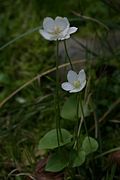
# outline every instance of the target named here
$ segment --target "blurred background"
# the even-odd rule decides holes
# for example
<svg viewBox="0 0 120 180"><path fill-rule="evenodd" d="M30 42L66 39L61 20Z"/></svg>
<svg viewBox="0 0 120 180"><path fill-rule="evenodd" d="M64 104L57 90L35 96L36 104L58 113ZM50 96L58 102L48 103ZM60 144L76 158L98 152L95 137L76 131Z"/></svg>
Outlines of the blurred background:
<svg viewBox="0 0 120 180"><path fill-rule="evenodd" d="M101 116L119 97L120 89L120 75L119 71L120 67L120 13L120 0L70 0L66 1L62 0L15 0L6 0L0 2L0 104L1 108L0 113L0 179L23 179L25 178L20 176L17 177L16 174L30 172L30 173L34 172L35 166L42 153L38 151L37 147L40 137L51 128L55 127L54 120L54 81L51 77L47 76L41 79L39 78L23 88L23 89L10 98L6 99L8 97L25 83L33 79L37 75L42 73L49 69L55 67L55 42L49 42L42 38L38 31L42 24L44 18L49 16L53 18L57 16L67 17L70 21L70 24L79 28L78 32L74 35L72 40L68 41L68 49L72 59L79 60L83 59L90 60L96 60L97 62L95 69L91 72L94 80L93 87L98 87L94 91L97 110L97 116ZM118 128L115 132L118 137L115 140L113 135L104 136L104 140L113 138L114 142L120 145L119 131ZM111 120L120 118L120 115L117 107L111 115ZM61 46L60 51L60 56L62 59L60 63L64 62L63 50ZM106 132L107 131L111 133L111 125L108 124ZM109 142L106 148L115 146L113 143ZM65 126L70 127L69 123ZM116 127L118 124L113 123ZM15 173L11 172L15 170Z"/></svg>

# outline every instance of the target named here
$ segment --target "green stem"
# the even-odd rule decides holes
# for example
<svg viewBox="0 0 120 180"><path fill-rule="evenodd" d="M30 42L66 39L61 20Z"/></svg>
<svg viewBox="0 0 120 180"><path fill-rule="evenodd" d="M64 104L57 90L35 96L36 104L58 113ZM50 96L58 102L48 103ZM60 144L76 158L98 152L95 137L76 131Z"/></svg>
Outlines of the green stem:
<svg viewBox="0 0 120 180"><path fill-rule="evenodd" d="M76 113L77 117L77 133L75 133L76 135L75 134L75 139L74 148L78 147L77 148L78 150L78 148L79 142L78 144L79 140L80 132L83 120L82 121L82 117L79 123L79 108L80 102L79 104L80 99L80 95L78 94L76 98L77 98L77 109Z"/></svg>
<svg viewBox="0 0 120 180"><path fill-rule="evenodd" d="M81 116L83 116L84 125L87 136L88 136L87 126L86 123L84 115L84 109L83 108L81 94L80 96L80 104L81 112Z"/></svg>
<svg viewBox="0 0 120 180"><path fill-rule="evenodd" d="M116 148L111 149L107 151L96 156L95 159L99 158L106 155L116 151L120 151L120 147L116 147Z"/></svg>
<svg viewBox="0 0 120 180"><path fill-rule="evenodd" d="M78 143L80 135L82 124L84 119L82 118L84 117L81 117L78 127L77 136L76 140L74 144L74 147L73 148L75 149L77 145L78 148Z"/></svg>
<svg viewBox="0 0 120 180"><path fill-rule="evenodd" d="M84 111L82 103L82 99L80 95L80 104L81 112L81 116L83 119L85 129L86 133L87 137L88 135L89 143L91 144L88 133L87 128L86 122L84 116Z"/></svg>
<svg viewBox="0 0 120 180"><path fill-rule="evenodd" d="M78 93L77 98L77 120L78 124L77 122L77 128L79 128L79 98L80 98ZM77 133L76 141L77 139L76 143L77 141L77 149L78 147L78 140L79 142L78 138L79 138Z"/></svg>
<svg viewBox="0 0 120 180"><path fill-rule="evenodd" d="M55 111L56 115L56 128L57 134L58 146L60 142L60 139L62 141L61 125L60 122L60 111L59 96L59 67L58 69L59 63L58 58L59 44L58 40L57 39L56 48L56 54L57 58L56 59L56 113Z"/></svg>
<svg viewBox="0 0 120 180"><path fill-rule="evenodd" d="M69 55L68 52L66 44L66 41L64 39L64 45L66 53L68 59L72 70L73 70L73 66Z"/></svg>
<svg viewBox="0 0 120 180"><path fill-rule="evenodd" d="M77 103L77 114L78 128L76 138L74 145L74 147L75 149L77 145L78 148L78 144L80 136L81 128L84 121L84 125L87 136L88 136L88 134L86 122L84 116L84 112L82 102L81 94L79 94L78 98L79 96ZM79 109L81 109L81 118L79 123L79 121Z"/></svg>

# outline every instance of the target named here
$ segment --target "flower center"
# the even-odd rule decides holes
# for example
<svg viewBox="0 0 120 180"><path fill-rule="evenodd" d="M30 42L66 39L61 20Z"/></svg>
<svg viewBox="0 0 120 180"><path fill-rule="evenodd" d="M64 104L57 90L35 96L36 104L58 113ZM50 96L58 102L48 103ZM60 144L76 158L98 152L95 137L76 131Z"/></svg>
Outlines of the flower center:
<svg viewBox="0 0 120 180"><path fill-rule="evenodd" d="M76 88L80 88L80 81L78 80L73 82L73 86Z"/></svg>
<svg viewBox="0 0 120 180"><path fill-rule="evenodd" d="M60 27L59 26L55 26L54 29L54 34L58 34L62 31Z"/></svg>

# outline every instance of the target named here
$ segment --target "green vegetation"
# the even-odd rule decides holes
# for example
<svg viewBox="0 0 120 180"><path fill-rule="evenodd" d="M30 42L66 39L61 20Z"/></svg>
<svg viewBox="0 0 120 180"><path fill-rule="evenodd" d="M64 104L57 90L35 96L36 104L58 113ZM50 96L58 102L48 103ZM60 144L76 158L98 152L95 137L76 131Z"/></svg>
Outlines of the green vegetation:
<svg viewBox="0 0 120 180"><path fill-rule="evenodd" d="M119 0L100 0L75 0L63 1L58 0L54 1L50 0L37 0L25 1L15 0L17 1L7 0L0 3L0 111L0 179L19 180L26 179L26 176L32 177L35 171L37 162L48 152L39 150L38 146L40 138L51 129L55 128L54 92L55 84L54 72L38 78L36 76L55 67L55 43L44 40L39 33L38 30L41 25L44 18L48 16L54 17L59 16L67 16L72 25L79 27L79 30L75 36L86 40L92 37L98 39L103 48L102 53L99 53L99 49L96 50L97 52L91 53L87 47L84 48L86 59L85 67L90 84L88 90L90 97L91 106L94 111L90 111L86 117L87 127L89 135L96 138L99 143L99 150L87 160L76 172L80 173L81 179L102 179L106 180L115 178L119 179L120 175L119 171L120 161L120 114L119 110L120 102L120 44L114 45L117 40L113 37L117 32L117 38L119 38L120 23L119 8L120 4ZM73 126L74 122L63 118L62 116L62 126L73 133ZM60 94L62 98L60 104L62 109L65 100L67 99L66 104L70 99L61 89ZM15 91L28 81L27 84L17 92ZM62 110L63 116L71 116L71 114L66 114ZM118 148L118 154L115 155L114 148ZM114 33L108 42L107 37ZM107 155L101 154L108 150ZM109 152L113 148L113 154ZM82 134L85 134L84 129ZM86 16L84 19L82 16ZM100 55L95 55L97 53Z"/></svg>

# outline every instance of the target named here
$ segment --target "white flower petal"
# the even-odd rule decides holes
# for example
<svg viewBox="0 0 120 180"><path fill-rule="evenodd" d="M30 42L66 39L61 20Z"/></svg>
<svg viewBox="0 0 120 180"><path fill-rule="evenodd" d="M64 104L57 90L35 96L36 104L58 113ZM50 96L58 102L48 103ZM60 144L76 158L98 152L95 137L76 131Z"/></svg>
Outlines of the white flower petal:
<svg viewBox="0 0 120 180"><path fill-rule="evenodd" d="M64 36L66 37L60 38L60 40L62 40L69 39L70 37L69 33L68 35ZM58 39L58 40L59 40L59 39Z"/></svg>
<svg viewBox="0 0 120 180"><path fill-rule="evenodd" d="M54 36L49 33L44 31L45 30L40 29L42 30L39 30L40 33L46 40L50 40L51 41L55 39Z"/></svg>
<svg viewBox="0 0 120 180"><path fill-rule="evenodd" d="M55 40L55 41L58 40L62 40L70 38L70 34L71 34L77 31L77 28L75 27L70 27L70 24L67 18L65 17L61 17L57 16L55 19L55 20L50 17L48 17L44 18L43 25L43 29L42 29L39 31L44 38L48 40L52 40L50 41Z"/></svg>
<svg viewBox="0 0 120 180"><path fill-rule="evenodd" d="M59 32L58 39L58 40L62 40L66 39L67 35L68 36L70 37L68 33L69 28L66 28L65 30L60 33Z"/></svg>
<svg viewBox="0 0 120 180"><path fill-rule="evenodd" d="M79 29L75 27L74 27L70 27L68 33L70 34L74 33Z"/></svg>
<svg viewBox="0 0 120 180"><path fill-rule="evenodd" d="M81 83L80 90L80 91L84 88L86 84L86 79L85 81Z"/></svg>
<svg viewBox="0 0 120 180"><path fill-rule="evenodd" d="M69 39L70 37L69 33L68 35L66 35L64 39Z"/></svg>
<svg viewBox="0 0 120 180"><path fill-rule="evenodd" d="M70 89L70 93L74 93L79 92L85 87L86 83L86 81L83 81L85 82L81 84L80 88L75 88L71 90Z"/></svg>
<svg viewBox="0 0 120 180"><path fill-rule="evenodd" d="M63 89L67 91L69 91L73 89L75 87L71 86L73 85L68 82L64 82L64 84L63 82L61 86L62 88Z"/></svg>
<svg viewBox="0 0 120 180"><path fill-rule="evenodd" d="M55 23L53 19L49 17L46 17L43 22L43 27L45 31L49 32L53 32L54 30Z"/></svg>
<svg viewBox="0 0 120 180"><path fill-rule="evenodd" d="M69 91L71 93L76 93L80 91L79 89L74 89Z"/></svg>
<svg viewBox="0 0 120 180"><path fill-rule="evenodd" d="M78 76L77 73L71 70L69 71L68 72L67 76L68 82L72 84L73 82L77 80Z"/></svg>
<svg viewBox="0 0 120 180"><path fill-rule="evenodd" d="M70 27L70 24L67 18L66 17L62 18L64 19L67 25L67 27Z"/></svg>
<svg viewBox="0 0 120 180"><path fill-rule="evenodd" d="M63 40L70 38L70 34L71 34L77 31L78 28L72 27L68 28L70 27L66 28L63 32L61 32L60 36L62 36L58 39Z"/></svg>
<svg viewBox="0 0 120 180"><path fill-rule="evenodd" d="M80 72L79 70L78 79L79 80L81 84L85 81L86 81L86 75L84 70L83 68Z"/></svg>
<svg viewBox="0 0 120 180"><path fill-rule="evenodd" d="M62 31L69 27L69 23L67 19L68 18L64 18L57 16L55 19L55 25L59 27L60 27L60 28Z"/></svg>

